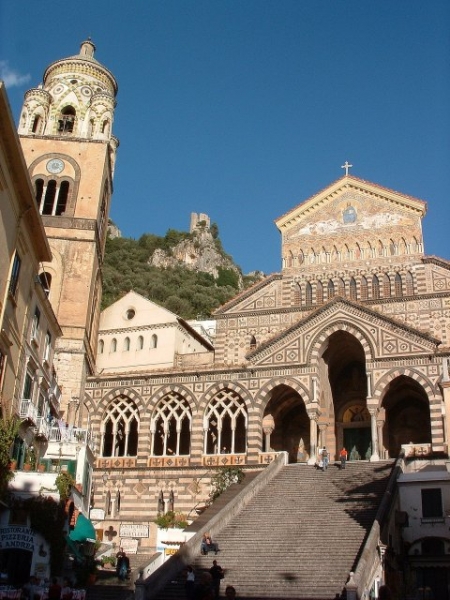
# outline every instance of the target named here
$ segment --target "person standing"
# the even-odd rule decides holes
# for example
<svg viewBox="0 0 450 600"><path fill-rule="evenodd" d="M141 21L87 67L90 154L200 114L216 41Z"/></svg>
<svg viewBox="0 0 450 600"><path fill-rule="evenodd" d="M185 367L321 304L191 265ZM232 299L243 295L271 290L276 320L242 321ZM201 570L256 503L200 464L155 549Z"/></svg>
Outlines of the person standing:
<svg viewBox="0 0 450 600"><path fill-rule="evenodd" d="M54 577L48 591L48 600L60 600L61 596L61 592L62 588L58 581L56 577Z"/></svg>
<svg viewBox="0 0 450 600"><path fill-rule="evenodd" d="M220 594L220 583L224 576L224 572L220 565L218 565L217 560L213 560L213 565L209 571L211 575L212 581L212 587L215 599L218 599Z"/></svg>
<svg viewBox="0 0 450 600"><path fill-rule="evenodd" d="M187 600L191 600L194 598L195 582L195 573L193 567L190 565L188 565L186 570L185 593Z"/></svg>
<svg viewBox="0 0 450 600"><path fill-rule="evenodd" d="M329 460L328 456L328 452L325 446L324 445L321 451L322 466L322 470L325 472L328 466Z"/></svg>
<svg viewBox="0 0 450 600"><path fill-rule="evenodd" d="M348 455L346 448L343 446L340 452L340 457L341 469L345 469Z"/></svg>

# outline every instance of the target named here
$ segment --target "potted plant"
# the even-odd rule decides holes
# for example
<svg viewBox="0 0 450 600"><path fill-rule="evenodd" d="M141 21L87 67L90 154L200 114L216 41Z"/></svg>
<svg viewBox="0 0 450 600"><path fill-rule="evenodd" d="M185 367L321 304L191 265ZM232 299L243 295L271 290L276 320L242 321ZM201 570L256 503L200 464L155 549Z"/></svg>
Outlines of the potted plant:
<svg viewBox="0 0 450 600"><path fill-rule="evenodd" d="M33 446L29 446L31 447L28 447L25 454L25 458L23 466L23 471L28 471L35 470L36 466L36 457L35 452Z"/></svg>
<svg viewBox="0 0 450 600"><path fill-rule="evenodd" d="M102 567L106 569L110 569L114 568L116 564L116 560L115 556L112 555L102 556L101 561Z"/></svg>

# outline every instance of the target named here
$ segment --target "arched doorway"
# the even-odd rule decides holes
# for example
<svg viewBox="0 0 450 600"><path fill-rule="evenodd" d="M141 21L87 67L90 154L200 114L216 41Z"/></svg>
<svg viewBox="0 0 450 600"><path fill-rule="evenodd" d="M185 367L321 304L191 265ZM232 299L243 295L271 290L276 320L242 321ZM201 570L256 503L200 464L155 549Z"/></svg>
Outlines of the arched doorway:
<svg viewBox="0 0 450 600"><path fill-rule="evenodd" d="M319 360L319 369L322 394L321 399L321 421L327 425L320 443L327 445L331 457L336 457L340 448L345 445L349 460L368 459L371 454L371 441L370 418L366 405L367 389L367 382L364 350L360 342L349 332L340 330L333 333L327 340Z"/></svg>
<svg viewBox="0 0 450 600"><path fill-rule="evenodd" d="M273 419L273 431L270 437L270 444L272 449L276 451L286 451L289 456L289 462L306 462L310 455L310 421L306 411L304 402L300 394L287 385L282 384L274 388L271 393L271 398L267 405L263 416L272 415ZM268 451L269 449L264 448L262 449Z"/></svg>
<svg viewBox="0 0 450 600"><path fill-rule="evenodd" d="M431 443L431 424L428 398L424 389L418 382L407 376L402 375L394 379L385 390L382 406L386 412L386 418L383 430L383 447L388 450L390 457L395 457L399 455L402 444L415 443Z"/></svg>

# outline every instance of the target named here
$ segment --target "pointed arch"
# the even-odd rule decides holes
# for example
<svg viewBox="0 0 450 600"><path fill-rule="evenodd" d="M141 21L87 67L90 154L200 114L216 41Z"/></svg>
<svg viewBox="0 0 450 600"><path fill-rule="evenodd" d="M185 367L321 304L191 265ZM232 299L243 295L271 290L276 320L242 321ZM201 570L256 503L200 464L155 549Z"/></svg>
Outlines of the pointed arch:
<svg viewBox="0 0 450 600"><path fill-rule="evenodd" d="M350 299L354 301L357 300L357 286L356 281L354 277L350 277L349 288L349 295Z"/></svg>
<svg viewBox="0 0 450 600"><path fill-rule="evenodd" d="M378 276L374 274L372 278L372 298L377 299L381 298L380 297L380 285L379 281Z"/></svg>
<svg viewBox="0 0 450 600"><path fill-rule="evenodd" d="M327 287L327 298L328 300L334 297L335 295L335 286L333 281L331 278L328 280Z"/></svg>
<svg viewBox="0 0 450 600"><path fill-rule="evenodd" d="M307 306L311 306L313 302L312 301L312 286L310 282L306 282L305 287L305 305Z"/></svg>
<svg viewBox="0 0 450 600"><path fill-rule="evenodd" d="M401 276L398 272L395 274L394 285L394 295L397 297L402 297L403 295L402 284L402 280Z"/></svg>
<svg viewBox="0 0 450 600"><path fill-rule="evenodd" d="M139 421L139 412L136 404L132 399L123 394L121 394L111 401L104 413L101 425L102 443L102 457L110 457L136 456L138 447Z"/></svg>
<svg viewBox="0 0 450 600"><path fill-rule="evenodd" d="M367 278L363 275L362 277L361 275L360 288L360 292L361 300L367 300L368 298L368 283Z"/></svg>
<svg viewBox="0 0 450 600"><path fill-rule="evenodd" d="M150 430L152 435L151 440L150 454L153 456L172 456L189 455L190 451L192 420L192 413L187 399L177 392L170 391L159 400L155 408L151 419Z"/></svg>
<svg viewBox="0 0 450 600"><path fill-rule="evenodd" d="M247 447L247 439L248 417L247 410L243 398L233 390L226 388L222 388L210 400L205 410L204 417L204 428L205 432L204 449L204 454L217 454L227 452L234 454L239 454L246 453Z"/></svg>

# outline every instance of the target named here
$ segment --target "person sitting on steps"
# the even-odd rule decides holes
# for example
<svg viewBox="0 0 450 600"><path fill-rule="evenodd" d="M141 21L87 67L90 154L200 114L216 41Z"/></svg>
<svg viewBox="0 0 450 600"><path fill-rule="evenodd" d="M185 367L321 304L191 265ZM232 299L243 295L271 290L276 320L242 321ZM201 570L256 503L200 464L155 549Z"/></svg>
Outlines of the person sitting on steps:
<svg viewBox="0 0 450 600"><path fill-rule="evenodd" d="M217 556L218 550L218 544L213 542L212 538L209 534L205 533L204 532L201 544L201 554L204 555L208 554L209 551L214 551Z"/></svg>

